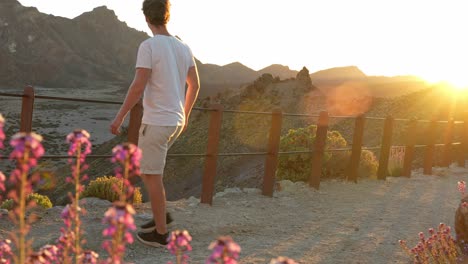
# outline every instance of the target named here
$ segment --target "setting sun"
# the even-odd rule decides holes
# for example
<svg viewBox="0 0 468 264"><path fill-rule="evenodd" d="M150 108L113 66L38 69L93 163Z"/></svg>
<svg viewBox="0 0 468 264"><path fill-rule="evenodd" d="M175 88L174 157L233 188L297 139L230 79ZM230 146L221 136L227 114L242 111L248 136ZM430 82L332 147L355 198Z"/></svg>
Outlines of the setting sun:
<svg viewBox="0 0 468 264"><path fill-rule="evenodd" d="M468 89L468 76L466 75L461 74L457 75L456 72L441 78L422 77L426 80L426 81L433 84L440 83L441 83L448 88L460 91Z"/></svg>
<svg viewBox="0 0 468 264"><path fill-rule="evenodd" d="M462 70L464 67L456 65L459 67L447 67L444 72L439 70L437 71L427 71L426 73L420 74L420 77L427 81L429 83L434 84L438 83L442 83L448 88L458 90L464 90L468 89L468 75L464 72Z"/></svg>

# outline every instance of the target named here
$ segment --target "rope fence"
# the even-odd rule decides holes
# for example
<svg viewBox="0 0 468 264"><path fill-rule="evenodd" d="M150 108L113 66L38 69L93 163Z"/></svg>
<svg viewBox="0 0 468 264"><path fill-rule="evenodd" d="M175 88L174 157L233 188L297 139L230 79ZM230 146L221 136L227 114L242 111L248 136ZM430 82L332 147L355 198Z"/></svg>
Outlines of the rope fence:
<svg viewBox="0 0 468 264"><path fill-rule="evenodd" d="M351 152L350 159L346 170L347 180L357 182L361 154L363 150L380 151L377 178L383 180L387 178L391 148L399 148L404 149L403 176L410 178L415 149L425 149L424 160L424 173L431 175L434 162L435 148L442 148L442 158L444 166L449 166L452 161L453 151L457 148L457 159L458 165L464 167L466 155L468 151L468 114L465 114L463 120L422 120L394 118L390 116L385 118L379 117L368 117L363 115L351 116L329 116L327 111L322 111L318 114L285 113L280 109L275 109L271 112L259 111L244 111L224 109L221 104L213 104L210 108L194 107L193 110L210 112L210 118L206 153L177 153L167 154L172 158L204 158L205 162L202 183L201 203L212 204L217 167L217 157L240 156L265 156L265 168L264 172L262 194L268 196L272 196L274 188L279 156L305 154L311 154L311 169L308 186L319 189L320 184L321 168L325 153L336 152ZM272 117L266 151L231 153L219 153L219 146L223 113L255 115L266 115ZM317 118L317 128L314 142L310 149L301 151L279 151L279 144L281 136L282 120L284 116L291 117L309 117ZM36 99L119 105L123 102L100 100L36 95L33 87L29 86L24 89L23 94L13 94L0 92L0 96L22 98L20 132L32 132L32 116ZM326 142L330 119L355 119L355 124L352 141L347 148L326 148ZM383 133L380 146L364 146L363 141L365 121L383 121ZM127 141L138 145L138 133L143 112L141 101L130 110ZM407 122L405 145L392 145L393 126L395 122ZM428 141L425 145L415 144L417 123L428 123L427 131ZM445 124L444 143L436 143L435 127L439 124ZM461 142L453 142L456 124L461 126ZM45 155L42 159L68 159L68 155ZM111 158L111 155L88 155L91 159ZM0 157L0 159L8 159L8 157Z"/></svg>

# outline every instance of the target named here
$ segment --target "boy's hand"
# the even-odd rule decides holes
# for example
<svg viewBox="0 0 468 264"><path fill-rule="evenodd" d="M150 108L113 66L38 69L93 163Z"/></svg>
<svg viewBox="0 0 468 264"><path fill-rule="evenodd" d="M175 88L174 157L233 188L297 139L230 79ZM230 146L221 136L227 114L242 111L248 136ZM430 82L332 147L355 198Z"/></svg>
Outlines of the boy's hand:
<svg viewBox="0 0 468 264"><path fill-rule="evenodd" d="M120 132L120 128L123 122L123 119L118 117L116 117L113 121L110 126L110 132L115 135L119 135L121 131Z"/></svg>

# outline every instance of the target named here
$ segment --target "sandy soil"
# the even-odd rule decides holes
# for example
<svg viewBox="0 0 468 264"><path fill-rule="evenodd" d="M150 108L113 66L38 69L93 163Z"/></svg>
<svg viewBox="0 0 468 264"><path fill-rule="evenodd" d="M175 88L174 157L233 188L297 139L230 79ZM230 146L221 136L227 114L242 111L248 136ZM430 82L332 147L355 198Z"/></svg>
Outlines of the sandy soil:
<svg viewBox="0 0 468 264"><path fill-rule="evenodd" d="M457 190L457 180L468 180L468 169L453 166L449 168L434 168L434 176L422 175L421 171L414 172L412 178L389 178L385 181L362 180L357 184L338 181L323 181L320 190L316 191L302 183L280 182L282 191L276 192L273 198L263 197L258 189L228 189L216 195L213 206L201 205L195 197L168 203L168 207L175 219L172 229L187 229L193 237L193 250L189 255L192 263L203 263L210 252L207 248L210 242L220 235L230 235L242 248L240 263L268 263L271 258L281 255L290 257L301 263L408 263L408 259L400 248L397 241L404 238L411 245L416 244L418 231L427 232L428 228L435 227L441 222L453 226L454 213L460 199L460 195ZM33 225L31 235L36 246L55 242L61 222L59 215L61 208L55 207L39 213L41 219ZM89 210L84 219L88 242L86 247L98 249L102 241L99 234L103 228L99 220L110 203L95 199L87 199L85 207ZM126 259L129 263L166 263L174 258L164 249L149 248L137 242L128 247ZM137 207L136 223L141 224L151 217L149 204L143 204ZM12 228L4 216L0 221L0 234L5 235L5 231ZM100 250L101 257L106 254Z"/></svg>

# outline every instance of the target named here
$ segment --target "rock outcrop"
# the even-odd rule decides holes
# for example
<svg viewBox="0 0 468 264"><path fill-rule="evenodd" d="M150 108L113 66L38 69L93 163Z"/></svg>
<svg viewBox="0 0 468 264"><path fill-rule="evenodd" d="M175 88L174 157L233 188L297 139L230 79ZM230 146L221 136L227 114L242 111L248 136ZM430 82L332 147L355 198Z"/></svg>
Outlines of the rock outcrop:
<svg viewBox="0 0 468 264"><path fill-rule="evenodd" d="M140 42L149 37L147 34L128 27L124 22L119 21L114 12L104 7L98 7L73 19L58 17L41 13L35 8L23 6L15 0L2 0L0 12L0 85L9 86L22 86L29 84L51 87L77 87L92 84L97 81L116 82L129 82L132 77L136 51Z"/></svg>

